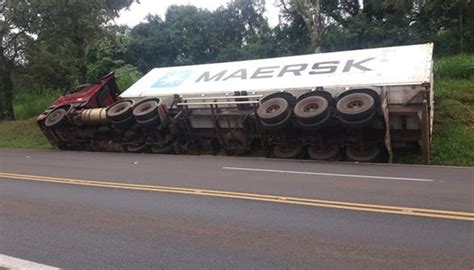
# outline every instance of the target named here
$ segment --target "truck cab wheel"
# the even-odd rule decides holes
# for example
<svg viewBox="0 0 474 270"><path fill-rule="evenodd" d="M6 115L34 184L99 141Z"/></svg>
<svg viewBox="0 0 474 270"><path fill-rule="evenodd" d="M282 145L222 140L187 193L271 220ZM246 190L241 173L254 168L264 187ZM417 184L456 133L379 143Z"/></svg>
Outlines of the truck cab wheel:
<svg viewBox="0 0 474 270"><path fill-rule="evenodd" d="M129 100L123 100L114 104L108 108L107 107L106 113L108 118L113 122L120 122L128 118L132 115L132 102Z"/></svg>
<svg viewBox="0 0 474 270"><path fill-rule="evenodd" d="M358 147L349 146L346 150L346 155L349 160L353 161L368 162L372 162L379 161L380 158L382 153L382 150L380 146L376 144L366 146Z"/></svg>
<svg viewBox="0 0 474 270"><path fill-rule="evenodd" d="M277 97L271 98L263 102L259 107L257 111L257 114L263 124L270 124L268 125L274 124L280 122L286 118L287 118L288 114L291 114L289 107L288 101L282 98Z"/></svg>
<svg viewBox="0 0 474 270"><path fill-rule="evenodd" d="M327 144L329 145L319 146L309 146L308 149L308 156L310 159L317 160L336 160L339 158L340 154L340 150L339 145L335 144Z"/></svg>
<svg viewBox="0 0 474 270"><path fill-rule="evenodd" d="M274 146L273 151L274 155L278 158L289 159L294 159L301 158L303 150L303 145L299 142L289 142L291 143L283 144L279 144Z"/></svg>
<svg viewBox="0 0 474 270"><path fill-rule="evenodd" d="M62 124L66 121L66 116L67 112L65 108L59 108L54 110L46 117L45 122L45 126L48 127L58 126Z"/></svg>
<svg viewBox="0 0 474 270"><path fill-rule="evenodd" d="M348 121L360 121L365 119L369 117L375 110L376 112L375 99L371 95L364 93L355 92L344 96L337 102L336 107L337 110L341 119Z"/></svg>

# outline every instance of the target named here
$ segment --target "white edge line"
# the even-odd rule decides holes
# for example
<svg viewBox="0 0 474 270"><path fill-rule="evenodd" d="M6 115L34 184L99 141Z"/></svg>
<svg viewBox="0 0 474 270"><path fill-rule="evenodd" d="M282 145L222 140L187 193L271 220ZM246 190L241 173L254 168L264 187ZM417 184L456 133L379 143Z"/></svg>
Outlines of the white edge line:
<svg viewBox="0 0 474 270"><path fill-rule="evenodd" d="M21 259L0 254L0 266L3 267L10 269L17 270L58 270L61 268L58 268L26 260Z"/></svg>
<svg viewBox="0 0 474 270"><path fill-rule="evenodd" d="M294 174L311 175L330 176L345 177L354 178L377 179L407 181L430 182L434 182L434 180L432 179L413 178L393 177L380 176L358 175L343 174L327 173L312 172L298 171L277 170L269 169L247 168L233 167L222 167L222 169L227 170L253 171L258 172L266 172L279 173Z"/></svg>

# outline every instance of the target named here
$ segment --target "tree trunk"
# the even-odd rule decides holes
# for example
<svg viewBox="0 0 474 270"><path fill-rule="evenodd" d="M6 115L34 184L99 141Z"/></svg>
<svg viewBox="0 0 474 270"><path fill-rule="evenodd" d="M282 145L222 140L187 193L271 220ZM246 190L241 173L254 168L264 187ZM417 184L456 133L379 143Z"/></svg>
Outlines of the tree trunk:
<svg viewBox="0 0 474 270"><path fill-rule="evenodd" d="M85 40L81 35L76 41L77 50L78 58L78 68L80 80L80 84L88 82L87 81L87 66L86 51L86 47Z"/></svg>
<svg viewBox="0 0 474 270"><path fill-rule="evenodd" d="M463 54L464 52L464 38L463 21L463 7L460 3L459 10L459 19L460 43L460 53Z"/></svg>
<svg viewBox="0 0 474 270"><path fill-rule="evenodd" d="M2 99L3 103L2 113L3 117L3 119L8 121L15 120L14 112L13 107L13 84L11 78L11 71L7 71L3 75L1 80L3 93Z"/></svg>
<svg viewBox="0 0 474 270"><path fill-rule="evenodd" d="M3 107L3 89L0 85L0 121L4 120Z"/></svg>
<svg viewBox="0 0 474 270"><path fill-rule="evenodd" d="M310 2L303 0L295 0L295 6L296 10L303 18L308 29L310 35L311 47L314 53L321 53L321 35L323 31L324 27L322 19L322 15L321 4L320 0L315 0Z"/></svg>

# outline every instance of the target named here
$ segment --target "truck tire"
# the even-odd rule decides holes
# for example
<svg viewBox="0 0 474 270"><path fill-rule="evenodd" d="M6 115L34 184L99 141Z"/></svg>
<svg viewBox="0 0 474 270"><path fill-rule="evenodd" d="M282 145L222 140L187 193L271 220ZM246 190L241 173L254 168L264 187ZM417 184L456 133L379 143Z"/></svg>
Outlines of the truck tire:
<svg viewBox="0 0 474 270"><path fill-rule="evenodd" d="M382 151L380 146L376 144L373 144L368 146L362 147L353 147L351 146L347 147L346 151L346 155L348 159L352 161L367 162L372 162L379 161L380 157L381 157Z"/></svg>
<svg viewBox="0 0 474 270"><path fill-rule="evenodd" d="M46 127L60 126L62 124L66 122L66 118L67 110L64 108L58 108L50 112L46 118L44 123Z"/></svg>
<svg viewBox="0 0 474 270"><path fill-rule="evenodd" d="M375 118L375 117L377 113L376 111L373 111L371 115L368 117L364 119L355 121L348 121L341 118L340 119L344 127L349 128L363 128L369 126Z"/></svg>
<svg viewBox="0 0 474 270"><path fill-rule="evenodd" d="M229 131L224 137L224 142L226 149L230 154L241 155L247 154L250 150L250 146L248 142L248 139L243 132L239 131Z"/></svg>
<svg viewBox="0 0 474 270"><path fill-rule="evenodd" d="M124 147L124 148L126 152L131 153L139 153L146 152L147 145L145 144L130 144Z"/></svg>
<svg viewBox="0 0 474 270"><path fill-rule="evenodd" d="M358 121L366 119L376 110L376 103L374 97L368 94L355 92L344 96L337 101L336 107L340 118L347 121Z"/></svg>
<svg viewBox="0 0 474 270"><path fill-rule="evenodd" d="M274 146L273 151L274 155L278 158L289 159L296 159L301 157L304 148L302 144L299 142L293 142L295 143L283 144L279 144Z"/></svg>
<svg viewBox="0 0 474 270"><path fill-rule="evenodd" d="M174 145L172 144L168 144L170 145L163 146L159 145L155 145L151 146L151 149L152 153L159 154L173 154L174 152Z"/></svg>
<svg viewBox="0 0 474 270"><path fill-rule="evenodd" d="M270 125L278 123L285 119L291 112L289 106L288 101L282 98L276 97L275 98L271 98L263 102L259 107L257 111L257 114L263 124L268 124Z"/></svg>
<svg viewBox="0 0 474 270"><path fill-rule="evenodd" d="M112 120L111 122L113 127L119 129L124 130L130 127L135 123L135 119L134 119L133 115L130 115L129 117L119 121Z"/></svg>
<svg viewBox="0 0 474 270"><path fill-rule="evenodd" d="M132 102L129 100L123 100L114 104L108 108L107 107L106 113L108 118L113 122L120 122L128 118L132 115Z"/></svg>
<svg viewBox="0 0 474 270"><path fill-rule="evenodd" d="M340 149L338 145L336 144L327 144L329 145L321 146L309 146L308 149L308 156L310 159L317 160L337 160L340 155Z"/></svg>
<svg viewBox="0 0 474 270"><path fill-rule="evenodd" d="M158 115L159 118L159 111L158 113L159 103L154 99L150 100L146 100L137 104L133 110L133 114L135 118L139 121L143 121L151 119Z"/></svg>
<svg viewBox="0 0 474 270"><path fill-rule="evenodd" d="M310 96L305 98L304 98L297 103L294 108L294 113L298 120L306 124L310 124L316 122L318 122L326 117L330 110L329 103L327 99L321 96Z"/></svg>
<svg viewBox="0 0 474 270"><path fill-rule="evenodd" d="M157 115L153 117L145 120L142 120L136 119L136 121L140 127L145 128L152 128L160 125L160 119L159 115Z"/></svg>

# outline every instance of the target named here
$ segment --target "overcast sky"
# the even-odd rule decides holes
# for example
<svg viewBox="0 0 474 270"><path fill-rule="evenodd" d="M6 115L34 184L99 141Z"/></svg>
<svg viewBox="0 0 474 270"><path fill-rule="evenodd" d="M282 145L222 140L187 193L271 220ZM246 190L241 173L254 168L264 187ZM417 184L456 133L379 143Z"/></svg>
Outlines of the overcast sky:
<svg viewBox="0 0 474 270"><path fill-rule="evenodd" d="M140 0L140 4L136 3L133 3L128 10L124 10L120 13L120 17L114 21L119 24L125 24L132 27L143 21L144 21L146 14L156 14L163 18L168 7L173 4L180 5L185 5L189 4L201 8L205 8L212 11L216 9L220 6L226 6L229 0ZM273 5L275 0L266 0L266 16L271 26L274 26L278 24L278 17L279 9Z"/></svg>

